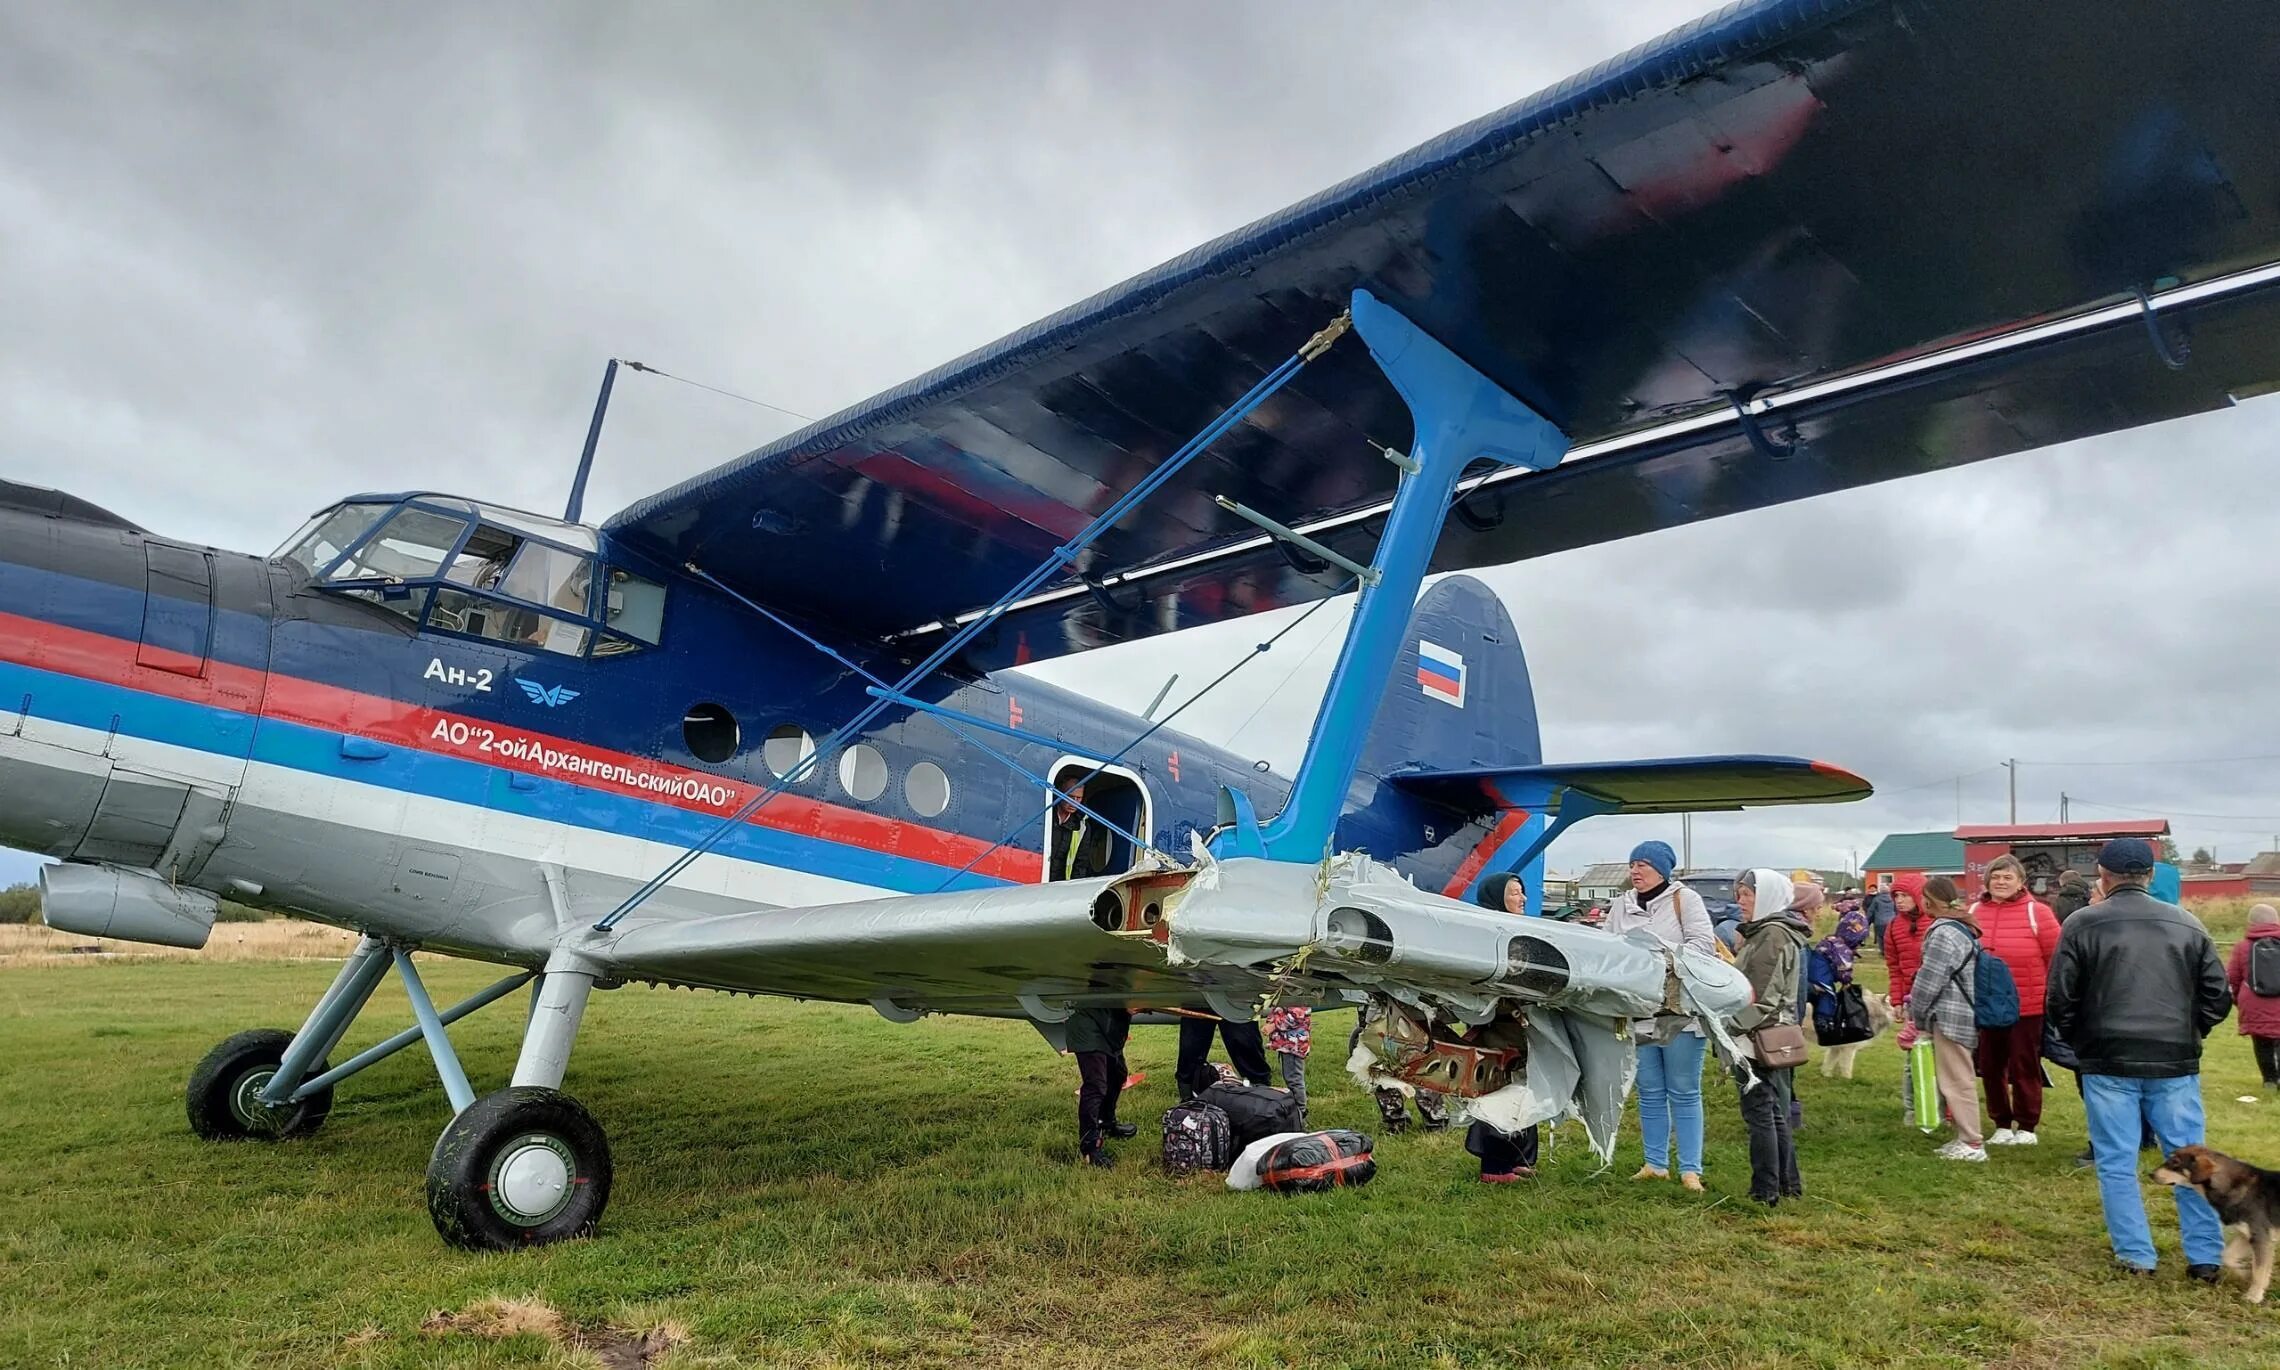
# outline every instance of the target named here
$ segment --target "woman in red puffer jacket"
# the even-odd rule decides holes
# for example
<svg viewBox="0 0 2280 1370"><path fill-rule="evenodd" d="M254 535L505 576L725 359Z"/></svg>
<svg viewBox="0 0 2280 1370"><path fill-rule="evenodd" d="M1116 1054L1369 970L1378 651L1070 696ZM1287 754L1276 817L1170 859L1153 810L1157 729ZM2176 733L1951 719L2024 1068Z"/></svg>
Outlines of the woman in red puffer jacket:
<svg viewBox="0 0 2280 1370"><path fill-rule="evenodd" d="M1896 1041L1903 1054L1903 1100L1912 1120L1913 1100L1910 1052L1920 1035L1906 1007L1922 958L1923 942L1936 921L1925 911L1923 898L1926 876L1913 872L1895 875L1890 890L1895 914L1885 929L1883 951L1888 973L1888 995L1897 1025Z"/></svg>
<svg viewBox="0 0 2280 1370"><path fill-rule="evenodd" d="M1884 953L1888 972L1888 993L1897 1018L1902 1025L1902 1048L1911 1045L1912 1031L1907 1025L1909 1020L1901 1008L1911 993L1914 978L1922 958L1922 944L1934 921L1923 909L1924 876L1915 872L1895 876L1891 889L1895 915L1885 931Z"/></svg>
<svg viewBox="0 0 2280 1370"><path fill-rule="evenodd" d="M2060 924L2054 912L2028 894L2023 864L2008 854L1989 864L1985 895L1974 907L1983 950L2003 960L2017 985L2021 1017L2009 1028L1981 1028L1976 1061L1994 1130L1987 1138L1987 1145L2035 1145L2042 1107L2041 1055L2047 970L2058 943Z"/></svg>

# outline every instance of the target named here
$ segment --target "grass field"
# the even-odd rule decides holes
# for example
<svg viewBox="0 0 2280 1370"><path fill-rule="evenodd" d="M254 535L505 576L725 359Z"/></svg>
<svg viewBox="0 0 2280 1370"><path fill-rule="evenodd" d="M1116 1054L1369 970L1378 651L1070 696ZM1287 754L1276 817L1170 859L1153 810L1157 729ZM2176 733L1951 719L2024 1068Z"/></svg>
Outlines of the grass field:
<svg viewBox="0 0 2280 1370"><path fill-rule="evenodd" d="M247 1025L295 1025L333 970L324 962L120 962L0 968L0 1366L630 1365L689 1366L1817 1365L2270 1366L2280 1362L2280 1304L2260 1310L2182 1279L2167 1197L2152 1193L2165 1270L2150 1284L2111 1275L2092 1178L2070 1164L2084 1133L2073 1089L2054 1088L2040 1149L2001 1151L1983 1168L1944 1164L1899 1120L1897 1053L1882 1039L1849 1084L1801 1072L1807 1199L1768 1216L1745 1201L1746 1159L1731 1085L1710 1084L1709 1196L1628 1182L1640 1154L1634 1131L1605 1174L1569 1128L1532 1185L1481 1187L1456 1135L1380 1138L1380 1179L1361 1191L1293 1198L1228 1193L1214 1176L1175 1183L1153 1166L1150 1125L1111 1174L1072 1166L1074 1070L1021 1025L937 1020L897 1027L865 1011L630 988L597 998L567 1084L611 1129L618 1185L599 1238L528 1254L476 1257L442 1247L424 1214L420 1176L446 1109L422 1053L412 1050L348 1083L318 1136L277 1146L199 1144L187 1134L179 1091L210 1044ZM2280 1099L2261 1099L2247 1045L2227 1024L2213 1040L2206 1082L2214 1144L2280 1161ZM522 1016L507 1005L456 1030L478 1089L502 1084ZM1146 1125L1169 1103L1173 1032L1140 1030L1130 1059L1150 1076L1125 1111ZM1374 1111L1323 1050L1314 1067L1315 1122L1373 1129ZM359 1047L410 1020L392 987L350 1036ZM430 978L439 997L474 990L491 972L442 962ZM1348 1019L1331 1015L1318 1037L1341 1046Z"/></svg>

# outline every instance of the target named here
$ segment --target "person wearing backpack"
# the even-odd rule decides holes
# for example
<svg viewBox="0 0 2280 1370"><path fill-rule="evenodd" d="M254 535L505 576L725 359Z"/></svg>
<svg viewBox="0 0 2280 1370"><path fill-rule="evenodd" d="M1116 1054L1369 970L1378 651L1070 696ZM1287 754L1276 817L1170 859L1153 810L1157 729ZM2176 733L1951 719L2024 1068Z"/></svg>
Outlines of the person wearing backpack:
<svg viewBox="0 0 2280 1370"><path fill-rule="evenodd" d="M2043 1105L2041 1064L2047 971L2061 931L2056 914L2029 893L2023 863L2008 854L1993 861L1986 870L1986 895L1974 908L1983 950L2003 962L2013 982L2021 1009L2018 1018L2007 1026L1997 1025L1982 1011L1976 1061L1994 1130L1987 1140L1988 1146L2035 1145Z"/></svg>
<svg viewBox="0 0 2280 1370"><path fill-rule="evenodd" d="M2223 967L2205 928L2186 910L2154 898L2146 888L2156 861L2152 845L2135 837L2107 841L2099 855L2101 899L2068 919L2050 969L2045 1013L2079 1058L2085 1108L2109 1241L2119 1265L2129 1274L2152 1275L2156 1258L2135 1162L2141 1133L2149 1125L2163 1154L2205 1140L2199 1074L2203 1040L2233 1007ZM2189 1185L2173 1188L2189 1277L2213 1283L2221 1273L2222 1225L2206 1200Z"/></svg>
<svg viewBox="0 0 2280 1370"><path fill-rule="evenodd" d="M2280 910L2261 902L2250 910L2245 937L2233 947L2226 969L2227 981L2239 1011L2239 1032L2251 1039L2262 1081L2267 1088L2280 1087Z"/></svg>
<svg viewBox="0 0 2280 1370"><path fill-rule="evenodd" d="M1908 1001L1908 1014L1916 1029L1931 1036L1939 1095L1956 1127L1957 1136L1934 1153L1942 1159L1978 1163L1987 1161L1973 1063L1980 1032L1975 1008L1982 951L1972 909L1960 908L1960 894L1950 879L1936 875L1921 885L1925 915L1930 919Z"/></svg>

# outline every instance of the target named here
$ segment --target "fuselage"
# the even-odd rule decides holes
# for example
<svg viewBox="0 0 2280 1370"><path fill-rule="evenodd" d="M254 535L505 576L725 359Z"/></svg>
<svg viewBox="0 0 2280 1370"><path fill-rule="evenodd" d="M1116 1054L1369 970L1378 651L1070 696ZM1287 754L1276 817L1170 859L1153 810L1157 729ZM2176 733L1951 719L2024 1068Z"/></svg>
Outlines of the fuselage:
<svg viewBox="0 0 2280 1370"><path fill-rule="evenodd" d="M557 867L578 916L604 914L818 746L869 702L863 677L698 580L620 556L591 530L448 499L478 530L460 535L461 561L496 524L597 585L586 622L546 620L544 598L512 612L436 578L415 596L284 555L267 558L173 543L81 506L43 508L21 487L0 487L0 843L68 861L101 863L421 946L530 965L544 959L558 921L540 869ZM1148 722L1021 674L933 679L916 691L926 702L1051 741L1015 739L905 708L836 746L656 895L645 912L720 913L1039 881L1047 877L1046 795L984 748L1064 783L1115 756L1105 816L1176 856L1215 823L1221 786L1246 792L1261 813L1280 805L1288 782L1224 748L1163 728L1134 746ZM1435 891L1468 881L1495 840L1491 824L1424 803L1359 776L1337 844L1374 853ZM893 681L909 666L868 643L829 643L865 671ZM370 501L382 521L415 496Z"/></svg>

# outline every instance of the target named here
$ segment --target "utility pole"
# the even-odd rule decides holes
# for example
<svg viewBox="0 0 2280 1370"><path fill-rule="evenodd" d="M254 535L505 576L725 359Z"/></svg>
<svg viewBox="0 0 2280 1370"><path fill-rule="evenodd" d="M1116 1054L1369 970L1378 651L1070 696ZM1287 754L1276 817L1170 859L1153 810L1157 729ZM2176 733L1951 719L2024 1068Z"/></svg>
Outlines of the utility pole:
<svg viewBox="0 0 2280 1370"><path fill-rule="evenodd" d="M2060 822L2063 826L2069 819L2069 796L2063 791L2060 797Z"/></svg>
<svg viewBox="0 0 2280 1370"><path fill-rule="evenodd" d="M1682 847L1681 870L1692 870L1691 849L1691 813L1682 813Z"/></svg>
<svg viewBox="0 0 2280 1370"><path fill-rule="evenodd" d="M2014 826L2017 824L2017 758L2012 758L2003 763L2009 773L2009 823Z"/></svg>

